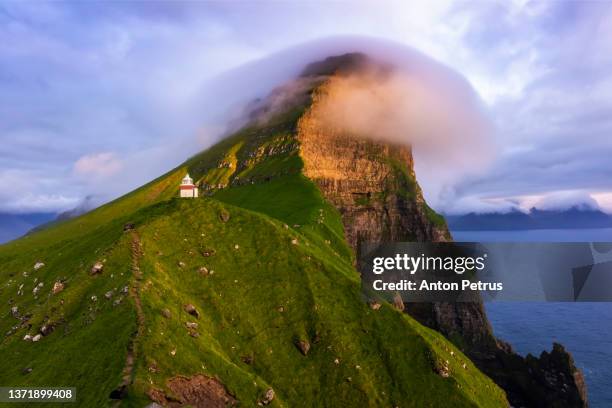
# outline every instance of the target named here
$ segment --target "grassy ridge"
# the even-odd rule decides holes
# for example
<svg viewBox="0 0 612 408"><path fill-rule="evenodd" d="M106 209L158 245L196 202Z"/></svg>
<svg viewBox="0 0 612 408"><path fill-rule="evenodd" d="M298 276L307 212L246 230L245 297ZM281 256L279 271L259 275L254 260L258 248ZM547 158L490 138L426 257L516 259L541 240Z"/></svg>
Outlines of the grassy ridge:
<svg viewBox="0 0 612 408"><path fill-rule="evenodd" d="M501 406L503 394L440 335L422 327L407 316L387 306L378 311L371 311L361 298L358 278L347 262L340 271L308 237L274 219L211 200L185 201L174 200L166 206L167 212L140 229L145 254L143 303L149 320L147 337L143 340L144 360L139 368L136 394L141 394L152 384L161 387L169 376L178 373L186 374L205 373L219 377L247 406L252 405L268 386L277 392L276 406L333 406L341 401L349 406L384 406L403 403L408 406L443 406L448 403L458 406ZM435 373L432 367L436 359L449 360L453 377L446 379ZM306 357L301 354L293 343L298 339L310 341L313 347ZM199 320L187 314L181 308L186 303L193 303L201 313ZM199 338L190 337L184 324L189 321L198 323ZM227 211L231 218L225 223L219 219L220 211ZM203 266L215 272L203 277L198 271ZM169 308L173 316L168 319L161 315L162 308ZM253 357L252 364L244 363L240 357ZM209 257L199 255L204 250L215 254ZM153 374L148 369L154 363L158 371Z"/></svg>

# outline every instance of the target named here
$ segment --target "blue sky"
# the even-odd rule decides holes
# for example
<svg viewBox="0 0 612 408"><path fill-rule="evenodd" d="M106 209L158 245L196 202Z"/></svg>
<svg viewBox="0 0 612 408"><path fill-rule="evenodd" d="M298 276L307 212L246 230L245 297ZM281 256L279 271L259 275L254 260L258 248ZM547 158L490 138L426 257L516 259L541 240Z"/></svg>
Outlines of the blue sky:
<svg viewBox="0 0 612 408"><path fill-rule="evenodd" d="M86 2L0 1L0 212L61 211L75 206L89 193L104 200L126 192L155 177L211 143L218 137L218 124L207 123L207 110L226 95L202 93L205 85L225 71L301 43L337 35L356 35L382 38L413 47L462 75L477 92L496 131L490 134L500 153L487 170L444 187L442 196L428 197L440 210L455 211L506 209L514 205L552 207L588 201L612 212L612 3L559 1L435 2L166 2L160 1Z"/></svg>

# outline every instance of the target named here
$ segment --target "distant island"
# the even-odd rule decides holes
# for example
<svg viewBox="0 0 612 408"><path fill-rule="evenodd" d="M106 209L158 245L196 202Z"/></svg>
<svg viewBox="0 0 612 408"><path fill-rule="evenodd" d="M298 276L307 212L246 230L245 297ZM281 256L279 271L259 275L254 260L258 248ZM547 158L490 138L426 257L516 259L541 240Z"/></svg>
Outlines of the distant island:
<svg viewBox="0 0 612 408"><path fill-rule="evenodd" d="M0 211L0 244L18 238L39 225L47 223L53 220L58 216L54 213L29 213L23 214L1 213Z"/></svg>
<svg viewBox="0 0 612 408"><path fill-rule="evenodd" d="M541 210L533 207L527 212L516 210L505 213L470 213L463 215L447 215L446 219L450 229L459 231L482 230L523 230L546 229L579 229L612 228L612 216L598 209L575 206L564 210Z"/></svg>

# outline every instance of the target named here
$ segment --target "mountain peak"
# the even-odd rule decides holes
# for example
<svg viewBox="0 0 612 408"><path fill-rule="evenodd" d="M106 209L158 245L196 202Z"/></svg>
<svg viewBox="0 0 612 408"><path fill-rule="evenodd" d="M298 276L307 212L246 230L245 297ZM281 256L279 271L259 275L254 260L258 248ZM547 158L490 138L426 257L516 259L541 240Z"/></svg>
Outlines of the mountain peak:
<svg viewBox="0 0 612 408"><path fill-rule="evenodd" d="M322 60L313 62L307 65L300 75L304 77L311 76L332 75L336 73L344 73L357 71L364 68L373 61L366 54L359 52L354 52L336 56L330 56Z"/></svg>
<svg viewBox="0 0 612 408"><path fill-rule="evenodd" d="M348 75L359 72L365 71L369 69L375 68L387 71L391 69L390 65L373 59L365 53L359 52L353 52L335 56L330 56L322 60L313 62L307 65L300 75L302 77L331 76L332 75Z"/></svg>

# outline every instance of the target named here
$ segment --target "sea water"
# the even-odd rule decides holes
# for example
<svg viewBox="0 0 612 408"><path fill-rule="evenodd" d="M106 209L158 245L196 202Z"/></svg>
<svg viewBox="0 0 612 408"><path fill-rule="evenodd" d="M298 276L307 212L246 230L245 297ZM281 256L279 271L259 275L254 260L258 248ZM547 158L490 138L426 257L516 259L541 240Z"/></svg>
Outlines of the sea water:
<svg viewBox="0 0 612 408"><path fill-rule="evenodd" d="M511 343L515 350L522 355L530 353L537 356L544 350L551 351L553 342L561 343L573 355L576 365L583 370L587 384L590 406L595 408L612 406L612 303L594 303L508 302L488 302L485 306L496 336ZM612 229L565 229L561 230L482 231L451 231L455 241L476 242L612 242Z"/></svg>

